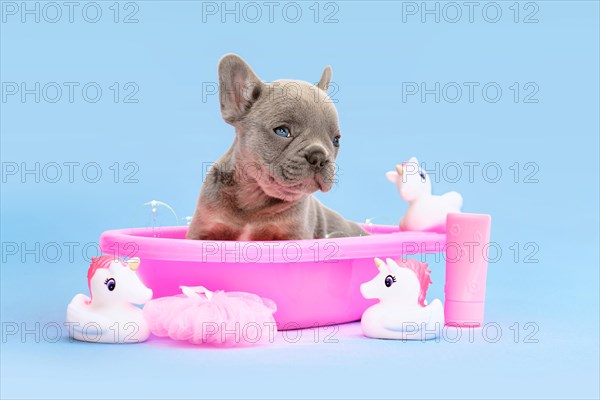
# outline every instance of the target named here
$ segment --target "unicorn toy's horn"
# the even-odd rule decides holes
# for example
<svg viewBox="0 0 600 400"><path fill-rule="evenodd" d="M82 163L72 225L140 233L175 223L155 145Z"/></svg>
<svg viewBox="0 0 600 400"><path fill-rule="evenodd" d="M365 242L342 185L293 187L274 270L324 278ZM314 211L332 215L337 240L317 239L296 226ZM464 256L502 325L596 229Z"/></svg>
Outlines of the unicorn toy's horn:
<svg viewBox="0 0 600 400"><path fill-rule="evenodd" d="M401 175L403 174L403 166L401 164L397 164L396 167L395 167L398 174Z"/></svg>
<svg viewBox="0 0 600 400"><path fill-rule="evenodd" d="M374 261L378 269L381 269L381 267L386 265L384 261L378 258L375 258Z"/></svg>
<svg viewBox="0 0 600 400"><path fill-rule="evenodd" d="M133 271L136 271L139 267L140 263L140 259L138 257L135 257L128 259L127 262L128 267Z"/></svg>

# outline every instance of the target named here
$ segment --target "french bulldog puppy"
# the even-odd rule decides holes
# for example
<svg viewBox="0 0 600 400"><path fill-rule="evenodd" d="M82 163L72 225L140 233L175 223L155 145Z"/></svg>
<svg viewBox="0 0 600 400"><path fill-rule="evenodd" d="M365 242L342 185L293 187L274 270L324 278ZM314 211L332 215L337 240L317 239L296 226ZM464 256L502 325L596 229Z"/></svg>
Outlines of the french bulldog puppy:
<svg viewBox="0 0 600 400"><path fill-rule="evenodd" d="M337 110L326 94L333 73L327 65L317 85L295 80L281 80L268 83L261 81L246 62L237 55L229 54L221 59L218 68L221 112L224 120L235 128L235 138L231 147L211 168L201 189L196 209L187 233L187 239L216 240L288 240L367 235L357 223L345 220L342 216L321 204L312 194L318 190L326 192L333 186L335 174L335 162L340 145Z"/></svg>

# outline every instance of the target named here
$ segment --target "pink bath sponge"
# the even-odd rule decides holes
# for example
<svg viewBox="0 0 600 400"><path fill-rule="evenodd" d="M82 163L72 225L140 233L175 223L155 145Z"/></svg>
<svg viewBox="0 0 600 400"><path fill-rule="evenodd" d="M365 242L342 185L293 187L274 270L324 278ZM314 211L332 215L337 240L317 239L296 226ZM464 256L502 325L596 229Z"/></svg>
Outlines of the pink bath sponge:
<svg viewBox="0 0 600 400"><path fill-rule="evenodd" d="M273 314L277 309L275 304L272 300L249 293L241 292L228 292L220 291L212 292L202 286L194 287L181 286L183 294L152 300L146 304L143 310L144 316L153 334L160 337L169 337L174 340L185 341L200 345L205 344L228 346L243 346L273 342L277 329Z"/></svg>

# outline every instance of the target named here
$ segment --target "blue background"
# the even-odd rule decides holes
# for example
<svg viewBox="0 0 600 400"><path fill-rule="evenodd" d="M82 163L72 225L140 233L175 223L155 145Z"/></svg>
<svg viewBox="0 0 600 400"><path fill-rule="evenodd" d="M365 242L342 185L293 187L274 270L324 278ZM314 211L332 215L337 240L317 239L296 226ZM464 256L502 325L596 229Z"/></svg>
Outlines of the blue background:
<svg viewBox="0 0 600 400"><path fill-rule="evenodd" d="M2 398L209 397L330 397L599 398L599 364L599 230L599 9L597 1L541 1L519 5L518 23L514 22L513 2L498 2L503 14L495 24L483 19L481 1L470 23L465 6L460 21L449 23L455 12L448 7L437 24L432 15L406 15L403 2L343 1L317 4L320 13L315 24L313 2L297 2L303 14L295 24L293 8L284 19L282 1L270 22L265 5L258 23L251 8L235 23L235 15L203 15L203 8L222 4L190 1L138 1L132 6L121 2L118 23L114 22L113 2L98 2L103 14L96 24L82 19L83 1L69 23L66 7L56 24L7 12L2 1L1 50L1 153L4 173L13 166L46 169L47 175L3 175L1 200L2 242L1 292L1 394ZM414 155L431 166L463 165L461 177L455 183L450 168L434 185L434 193L459 190L465 198L464 211L489 213L493 216L492 237L503 253L489 268L485 321L496 324L486 333L475 330L472 342L466 334L456 343L376 341L362 337L359 324L345 324L334 334L337 343L326 343L324 330L315 343L313 330L300 331L301 338L279 336L274 344L259 348L226 350L200 349L156 339L142 345L99 345L69 342L65 335L54 342L53 324L63 322L66 306L74 294L86 291L87 256L95 255L94 244L105 229L156 224L185 224L184 217L192 214L202 180L203 164L213 162L230 146L234 130L221 120L216 95L203 93L203 85L216 83L216 62L228 51L242 55L264 81L289 78L317 81L325 64L331 64L342 133L339 182L332 191L317 197L350 219L395 225L406 207L383 173ZM78 82L73 103L65 90L56 103L29 96L7 95L8 83ZM473 103L465 90L457 103L447 101L454 91L436 102L433 95L403 97L403 82L426 82L428 88L449 83L478 82ZM143 203L155 199L169 203L179 213L177 221L163 208L153 223ZM444 264L429 260L434 272L430 298L443 296ZM83 99L80 88L94 81L104 90L95 104ZM481 87L495 81L503 90L497 103L482 98ZM70 183L66 166L55 184L52 164L80 162ZM81 165L98 162L103 177L93 184L94 170L82 177ZM124 103L127 82L137 85L136 103ZM494 170L483 176L481 166L496 162L503 175L494 183ZM465 162L480 162L471 181ZM118 81L121 93L116 103L109 87ZM137 23L123 23L124 16L136 10ZM524 102L532 87L538 87L534 103ZM511 86L518 81L521 94L515 103ZM324 23L325 16L333 11L338 22ZM495 325L502 329L502 335L492 344ZM537 8L533 24L522 21ZM75 242L72 258L65 242ZM15 335L6 334L15 325L21 330ZM39 333L21 335L23 329Z"/></svg>

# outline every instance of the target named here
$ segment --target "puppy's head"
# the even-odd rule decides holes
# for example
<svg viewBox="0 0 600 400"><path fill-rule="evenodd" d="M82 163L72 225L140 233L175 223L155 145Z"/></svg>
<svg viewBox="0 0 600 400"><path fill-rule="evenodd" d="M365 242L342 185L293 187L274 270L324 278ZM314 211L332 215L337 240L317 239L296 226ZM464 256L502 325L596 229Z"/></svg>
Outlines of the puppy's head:
<svg viewBox="0 0 600 400"><path fill-rule="evenodd" d="M339 151L340 135L337 112L326 92L331 80L331 68L326 66L317 85L295 80L282 80L266 83L260 80L247 63L237 55L230 54L223 57L219 65L220 105L223 119L236 128L235 156L238 170L243 172L242 179L254 179L268 196L291 201L318 190L327 191L331 189L335 174L335 160Z"/></svg>

